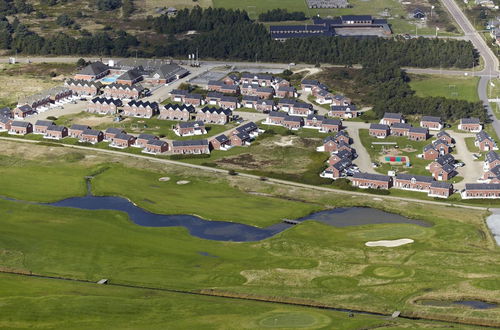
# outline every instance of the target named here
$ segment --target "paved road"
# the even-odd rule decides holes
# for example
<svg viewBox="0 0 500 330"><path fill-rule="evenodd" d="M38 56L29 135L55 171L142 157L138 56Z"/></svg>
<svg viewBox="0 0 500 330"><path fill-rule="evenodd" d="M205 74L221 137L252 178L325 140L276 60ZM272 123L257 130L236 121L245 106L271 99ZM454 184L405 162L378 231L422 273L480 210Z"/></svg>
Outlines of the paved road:
<svg viewBox="0 0 500 330"><path fill-rule="evenodd" d="M446 202L442 202L416 199L393 196L375 195L367 193L338 190L325 187L321 187L284 180L268 178L265 182L269 184L279 184L313 190L340 194L361 196L385 200L403 201L434 205L459 207L462 208L480 210L488 210L488 208L476 206L457 204ZM136 158L165 164L181 166L204 171L228 174L228 170L219 169L192 164L171 160L158 158L142 155L127 153L121 151L109 150L83 146L71 145L64 145L60 145L69 148L120 156ZM39 143L43 141L29 140L20 138L0 137L0 140L24 143ZM242 173L238 173L239 176L255 180L261 181L261 177L254 175Z"/></svg>
<svg viewBox="0 0 500 330"><path fill-rule="evenodd" d="M352 147L355 149L358 156L354 161L354 162L359 168L361 172L370 173L377 173L370 163L372 163L371 158L368 152L361 142L359 135L359 129L368 129L370 124L362 122L357 122L345 121L342 123L346 126L346 130L353 141Z"/></svg>
<svg viewBox="0 0 500 330"><path fill-rule="evenodd" d="M468 40L470 40L483 58L484 60L484 69L480 72L481 76L478 86L478 93L481 100L487 109L492 121L492 125L498 136L500 133L500 122L494 114L489 104L487 93L487 86L491 76L498 77L500 73L499 68L499 61L497 57L494 53L488 46L485 41L470 22L454 0L442 0L443 3L463 31Z"/></svg>
<svg viewBox="0 0 500 330"><path fill-rule="evenodd" d="M472 153L468 151L465 141L465 138L470 137L474 137L476 134L468 133L458 133L450 130L446 130L455 141L455 147L456 153L454 156L456 159L462 161L466 166L457 169L458 175L464 178L461 182L454 184L455 188L460 190L465 188L465 183L475 183L480 176L483 172L483 162L478 161L474 161L472 157Z"/></svg>

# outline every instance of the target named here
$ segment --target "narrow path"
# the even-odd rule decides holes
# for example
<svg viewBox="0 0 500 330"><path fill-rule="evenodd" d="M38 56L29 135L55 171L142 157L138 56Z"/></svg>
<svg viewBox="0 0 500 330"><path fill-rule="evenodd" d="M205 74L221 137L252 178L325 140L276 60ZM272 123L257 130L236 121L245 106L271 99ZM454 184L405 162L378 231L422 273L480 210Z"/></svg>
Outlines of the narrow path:
<svg viewBox="0 0 500 330"><path fill-rule="evenodd" d="M489 208L485 207L457 204L449 202L443 202L424 200L413 198L409 198L393 196L375 195L367 193L339 190L331 188L317 186L279 179L267 178L266 182L269 184L280 184L319 191L334 193L339 194L352 195L389 200L413 202L423 204L458 207L462 208L480 210L488 210ZM228 174L228 170L221 169L186 163L167 159L163 159L112 150L95 148L91 147L73 145L57 144L67 148L84 150L94 152L137 158L165 164L181 166L210 172L214 172ZM0 137L0 140L24 143L32 143L36 144L44 141L29 140L18 138ZM243 173L238 173L239 176L247 178L261 181L261 177L259 176Z"/></svg>

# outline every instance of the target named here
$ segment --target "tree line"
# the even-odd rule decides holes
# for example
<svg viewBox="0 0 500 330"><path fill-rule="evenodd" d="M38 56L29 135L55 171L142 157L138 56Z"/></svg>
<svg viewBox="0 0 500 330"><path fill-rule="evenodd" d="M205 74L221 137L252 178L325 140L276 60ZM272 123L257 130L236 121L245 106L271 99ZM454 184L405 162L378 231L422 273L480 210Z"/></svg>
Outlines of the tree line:
<svg viewBox="0 0 500 330"><path fill-rule="evenodd" d="M262 22L266 22L287 21L302 21L307 19L304 12L289 12L285 9L273 9L263 13L259 14L258 19Z"/></svg>
<svg viewBox="0 0 500 330"><path fill-rule="evenodd" d="M390 62L401 66L424 67L445 67L468 68L478 63L478 55L470 42L461 40L449 40L422 38L407 40L395 38L375 38L315 37L290 39L284 42L272 40L265 26L250 20L246 11L217 8L202 9L196 6L193 10L183 9L174 17L163 15L151 20L151 28L159 35L154 44L150 43L146 38L139 40L135 37L119 30L83 34L79 37L70 36L64 33L59 33L45 37L29 30L16 19L12 24L4 16L0 16L0 47L21 53L47 55L111 55L128 56L132 54L144 57L184 57L188 54L198 52L201 58L226 59L248 61L324 63L347 65L363 63L373 63ZM191 37L179 38L175 35L195 29L198 33Z"/></svg>
<svg viewBox="0 0 500 330"><path fill-rule="evenodd" d="M485 122L489 121L486 109L481 102L471 102L441 97L422 97L416 96L408 84L410 79L404 70L393 63L388 63L372 64L365 64L361 72L357 77L356 82L362 86L370 90L367 97L367 101L373 104L373 110L376 114L378 118L382 118L385 112L390 112L401 113L407 115L426 115L437 116L449 121L455 121L461 118L474 117L478 117L481 121Z"/></svg>

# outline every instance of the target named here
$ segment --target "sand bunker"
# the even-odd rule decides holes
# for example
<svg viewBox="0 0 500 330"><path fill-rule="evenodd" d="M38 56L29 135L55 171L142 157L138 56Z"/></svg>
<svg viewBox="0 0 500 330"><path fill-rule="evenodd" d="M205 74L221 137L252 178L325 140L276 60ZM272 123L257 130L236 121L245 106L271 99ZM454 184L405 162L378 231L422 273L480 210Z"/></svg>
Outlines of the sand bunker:
<svg viewBox="0 0 500 330"><path fill-rule="evenodd" d="M165 182L170 180L170 177L162 177L158 179L160 180L158 181Z"/></svg>
<svg viewBox="0 0 500 330"><path fill-rule="evenodd" d="M370 241L365 243L366 246L373 247L395 247L407 244L413 243L415 241L412 239L405 238L401 239L395 240L390 240Z"/></svg>
<svg viewBox="0 0 500 330"><path fill-rule="evenodd" d="M190 183L190 181L184 180L180 180L182 181L177 181L178 186L179 185L182 185Z"/></svg>

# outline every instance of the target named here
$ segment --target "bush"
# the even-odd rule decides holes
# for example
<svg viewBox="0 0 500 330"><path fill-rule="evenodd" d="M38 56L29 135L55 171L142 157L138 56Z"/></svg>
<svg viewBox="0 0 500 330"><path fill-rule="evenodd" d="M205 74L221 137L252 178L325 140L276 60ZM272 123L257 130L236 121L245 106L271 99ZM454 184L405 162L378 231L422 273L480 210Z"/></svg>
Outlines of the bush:
<svg viewBox="0 0 500 330"><path fill-rule="evenodd" d="M57 24L62 27L67 27L71 26L74 22L75 21L68 16L69 15L63 14L59 16L58 16L56 20L56 24Z"/></svg>
<svg viewBox="0 0 500 330"><path fill-rule="evenodd" d="M171 154L170 159L174 160L187 159L201 159L210 158L210 154L175 154L177 155L172 155Z"/></svg>
<svg viewBox="0 0 500 330"><path fill-rule="evenodd" d="M56 121L58 118L54 116L53 116L49 116L46 118L47 120Z"/></svg>
<svg viewBox="0 0 500 330"><path fill-rule="evenodd" d="M120 0L97 0L97 9L101 11L111 11L120 8L122 5L122 1Z"/></svg>

